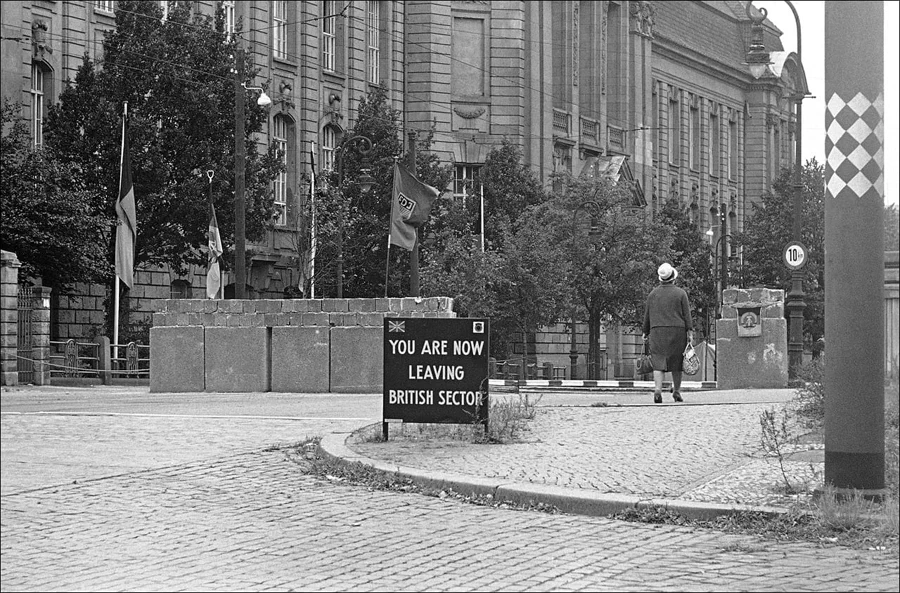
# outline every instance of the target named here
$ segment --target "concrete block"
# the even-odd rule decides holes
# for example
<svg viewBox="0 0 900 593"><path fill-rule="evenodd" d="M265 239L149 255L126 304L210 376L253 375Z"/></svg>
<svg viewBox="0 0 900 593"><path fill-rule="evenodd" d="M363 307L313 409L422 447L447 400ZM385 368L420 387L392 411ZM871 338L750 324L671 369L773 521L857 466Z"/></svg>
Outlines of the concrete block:
<svg viewBox="0 0 900 593"><path fill-rule="evenodd" d="M752 337L739 337L737 319L721 319L716 322L717 342L717 380L719 389L758 388L779 388L787 386L788 377L787 328L787 320L764 318L761 324L761 335Z"/></svg>
<svg viewBox="0 0 900 593"><path fill-rule="evenodd" d="M338 393L381 393L383 386L383 327L337 327L331 328L331 343L330 354L331 358L330 391Z"/></svg>
<svg viewBox="0 0 900 593"><path fill-rule="evenodd" d="M302 314L302 325L307 326L329 326L329 314L325 312L310 312Z"/></svg>
<svg viewBox="0 0 900 593"><path fill-rule="evenodd" d="M206 357L206 391L215 392L264 392L270 389L269 365L270 343L270 330L263 327L213 327L205 329Z"/></svg>
<svg viewBox="0 0 900 593"><path fill-rule="evenodd" d="M204 328L197 326L186 327L165 326L150 328L150 392L202 392L205 388L205 375L204 371L205 355Z"/></svg>
<svg viewBox="0 0 900 593"><path fill-rule="evenodd" d="M278 392L305 393L325 393L329 391L329 374L330 330L326 327L313 327L277 326L272 328L272 379L271 390Z"/></svg>

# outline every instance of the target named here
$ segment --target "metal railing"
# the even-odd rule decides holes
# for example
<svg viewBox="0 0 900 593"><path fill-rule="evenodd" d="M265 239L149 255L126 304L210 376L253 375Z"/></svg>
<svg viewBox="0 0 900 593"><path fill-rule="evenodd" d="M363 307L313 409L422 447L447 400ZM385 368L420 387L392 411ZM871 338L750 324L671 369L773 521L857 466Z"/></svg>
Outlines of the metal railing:
<svg viewBox="0 0 900 593"><path fill-rule="evenodd" d="M56 377L99 377L102 369L100 362L101 358L100 344L92 342L78 342L73 339L62 341L50 341L50 352L48 358L51 378Z"/></svg>

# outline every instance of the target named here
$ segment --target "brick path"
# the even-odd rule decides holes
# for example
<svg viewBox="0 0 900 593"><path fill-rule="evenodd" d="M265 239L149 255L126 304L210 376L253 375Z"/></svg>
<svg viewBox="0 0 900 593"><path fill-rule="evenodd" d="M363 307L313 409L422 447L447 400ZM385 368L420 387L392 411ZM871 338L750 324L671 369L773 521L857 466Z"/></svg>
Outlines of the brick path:
<svg viewBox="0 0 900 593"><path fill-rule="evenodd" d="M794 591L897 590L898 560L880 552L864 552L805 544L784 544L690 528L627 523L601 518L487 508L418 495L374 491L307 477L282 451L267 449L270 444L295 442L308 435L366 424L358 420L261 418L165 414L118 415L8 414L5 401L1 419L3 456L2 533L0 581L3 591L60 590L132 590L139 591L264 590L354 591L569 590L635 591L652 590L789 590ZM24 472L35 465L44 471Z"/></svg>

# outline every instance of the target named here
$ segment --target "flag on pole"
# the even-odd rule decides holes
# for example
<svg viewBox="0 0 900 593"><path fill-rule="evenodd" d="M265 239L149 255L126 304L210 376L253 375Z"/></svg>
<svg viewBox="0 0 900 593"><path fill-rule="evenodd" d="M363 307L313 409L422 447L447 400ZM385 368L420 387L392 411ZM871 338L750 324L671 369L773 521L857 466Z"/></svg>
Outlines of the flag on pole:
<svg viewBox="0 0 900 593"><path fill-rule="evenodd" d="M424 224L428 219L433 202L438 197L439 193L437 189L418 180L404 167L395 161L394 170L393 195L391 215L390 238L389 243L403 248L412 251L416 241L416 228Z"/></svg>
<svg viewBox="0 0 900 593"><path fill-rule="evenodd" d="M117 277L131 289L133 283L134 254L137 228L136 221L136 204L132 181L130 151L128 131L127 103L122 122L122 142L119 198L116 204L116 210L118 221L116 232L115 268Z"/></svg>
<svg viewBox="0 0 900 593"><path fill-rule="evenodd" d="M210 219L208 231L208 267L206 289L208 299L216 299L222 286L220 260L223 251L220 234L215 212L214 205L210 202Z"/></svg>

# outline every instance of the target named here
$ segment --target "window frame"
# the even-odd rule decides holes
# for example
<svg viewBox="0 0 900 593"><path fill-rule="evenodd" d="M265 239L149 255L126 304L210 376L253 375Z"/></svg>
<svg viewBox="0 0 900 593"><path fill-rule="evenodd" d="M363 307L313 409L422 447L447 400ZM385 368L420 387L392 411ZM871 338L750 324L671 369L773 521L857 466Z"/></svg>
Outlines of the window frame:
<svg viewBox="0 0 900 593"><path fill-rule="evenodd" d="M288 133L290 129L290 122L285 116L277 115L273 118L272 133L273 141L277 149L282 151L282 160L285 170L280 172L273 181L274 201L277 211L273 218L273 223L277 226L287 225L288 171L289 153L288 155L289 142Z"/></svg>
<svg viewBox="0 0 900 593"><path fill-rule="evenodd" d="M47 70L39 62L35 61L32 64L30 93L32 98L31 127L32 135L32 146L37 149L43 145L43 126L45 107L46 84Z"/></svg>
<svg viewBox="0 0 900 593"><path fill-rule="evenodd" d="M367 67L367 79L370 84L381 84L381 47L382 43L381 26L381 3L377 0L368 0L366 6L366 54L368 62Z"/></svg>
<svg viewBox="0 0 900 593"><path fill-rule="evenodd" d="M322 70L329 72L337 72L337 25L336 16L326 16L335 14L336 0L325 0L322 4L323 10L322 27L321 31L322 45Z"/></svg>

